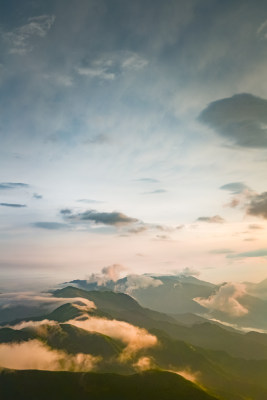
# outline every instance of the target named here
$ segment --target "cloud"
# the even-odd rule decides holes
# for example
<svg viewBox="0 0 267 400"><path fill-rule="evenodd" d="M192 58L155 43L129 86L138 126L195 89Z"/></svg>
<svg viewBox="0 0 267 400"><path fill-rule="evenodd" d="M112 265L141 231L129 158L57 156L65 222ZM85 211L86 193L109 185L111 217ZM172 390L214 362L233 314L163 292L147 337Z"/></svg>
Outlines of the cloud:
<svg viewBox="0 0 267 400"><path fill-rule="evenodd" d="M213 294L207 298L203 298L199 297L192 299L202 306L212 311L220 311L225 313L233 317L240 317L248 313L248 310L238 302L237 298L238 299L242 297L246 294L245 287L243 284L230 283L226 283L221 286L215 294Z"/></svg>
<svg viewBox="0 0 267 400"><path fill-rule="evenodd" d="M164 189L157 189L155 190L142 193L143 194L159 194L168 192Z"/></svg>
<svg viewBox="0 0 267 400"><path fill-rule="evenodd" d="M159 180L152 178L139 178L141 179L136 179L136 181L147 183L159 183Z"/></svg>
<svg viewBox="0 0 267 400"><path fill-rule="evenodd" d="M229 183L222 186L219 188L222 190L230 191L232 195L233 194L239 194L250 188L248 186L241 182L231 182L233 183Z"/></svg>
<svg viewBox="0 0 267 400"><path fill-rule="evenodd" d="M34 226L34 227L49 230L57 230L64 229L68 227L68 225L66 224L55 222L36 222L31 225Z"/></svg>
<svg viewBox="0 0 267 400"><path fill-rule="evenodd" d="M63 209L61 209L60 212L60 214L67 215L68 215L72 214L72 210L67 208Z"/></svg>
<svg viewBox="0 0 267 400"><path fill-rule="evenodd" d="M149 357L147 357L143 356L145 357L140 357L138 360L133 366L134 367L139 371L143 371L150 370L155 368L155 363L153 359Z"/></svg>
<svg viewBox="0 0 267 400"><path fill-rule="evenodd" d="M249 229L254 230L261 230L264 228L260 225L256 224L250 224L248 227Z"/></svg>
<svg viewBox="0 0 267 400"><path fill-rule="evenodd" d="M215 249L210 251L210 254L228 254L233 253L233 251L229 249L225 248L220 248L222 249Z"/></svg>
<svg viewBox="0 0 267 400"><path fill-rule="evenodd" d="M128 232L134 234L138 234L144 232L148 230L148 227L143 225L139 226L138 226L134 228L128 230Z"/></svg>
<svg viewBox="0 0 267 400"><path fill-rule="evenodd" d="M74 304L78 303L82 303L84 305L89 309L96 309L94 302L88 300L80 297L70 298L62 298L54 297L48 293L44 295L40 295L32 292L12 292L10 293L4 293L0 294L0 308L4 309L18 306L24 306L29 307L36 306L40 307L44 306L45 308L50 309L54 308L55 306L59 306L68 303Z"/></svg>
<svg viewBox="0 0 267 400"><path fill-rule="evenodd" d="M35 199L39 200L43 198L43 196L37 193L34 193L32 197Z"/></svg>
<svg viewBox="0 0 267 400"><path fill-rule="evenodd" d="M84 141L85 144L93 144L91 145L98 144L102 144L109 143L111 140L109 136L104 134L99 134L94 136L93 136L89 138Z"/></svg>
<svg viewBox="0 0 267 400"><path fill-rule="evenodd" d="M258 194L253 196L247 209L247 214L256 216L260 216L264 218L265 219L267 219L267 192L262 192L264 193Z"/></svg>
<svg viewBox="0 0 267 400"><path fill-rule="evenodd" d="M85 320L79 320L77 319L66 322L75 326L79 328L84 329L90 332L97 332L111 337L114 339L119 340L127 346L123 351L120 357L122 361L131 357L140 350L156 346L158 343L157 337L149 333L144 329L135 326L123 321L114 320L110 320L103 318L95 317L91 317Z"/></svg>
<svg viewBox="0 0 267 400"><path fill-rule="evenodd" d="M123 75L124 73L131 72L136 72L143 69L148 63L148 61L136 53L128 51L122 52L108 52L104 53L97 58L93 60L88 64L84 63L84 65L77 67L76 71L80 76L84 76L92 79L96 78L103 81L112 81Z"/></svg>
<svg viewBox="0 0 267 400"><path fill-rule="evenodd" d="M5 190L19 188L28 188L29 186L29 185L25 183L22 183L18 182L20 183L7 182L3 182L1 183L0 184L0 190Z"/></svg>
<svg viewBox="0 0 267 400"><path fill-rule="evenodd" d="M143 275L131 274L126 277L126 281L127 282L116 285L115 290L120 291L130 294L139 289L145 289L149 287L157 287L162 285L164 283L158 279L153 278L149 276Z"/></svg>
<svg viewBox="0 0 267 400"><path fill-rule="evenodd" d="M107 68L105 67L98 67L93 68L85 67L78 67L77 70L78 74L84 76L91 78L97 78L110 81L115 79L116 75L112 72L108 72Z"/></svg>
<svg viewBox="0 0 267 400"><path fill-rule="evenodd" d="M19 208L23 208L28 206L24 204L12 203L0 203L0 206L8 207Z"/></svg>
<svg viewBox="0 0 267 400"><path fill-rule="evenodd" d="M5 33L4 38L9 45L9 53L14 54L24 55L29 52L33 51L33 46L30 40L36 37L44 38L52 26L55 20L55 15L42 15L34 17L28 19L28 23L15 29L12 31Z"/></svg>
<svg viewBox="0 0 267 400"><path fill-rule="evenodd" d="M77 202L85 203L90 204L96 204L105 203L102 201L100 201L92 199L78 199Z"/></svg>
<svg viewBox="0 0 267 400"><path fill-rule="evenodd" d="M95 357L91 355L81 353L74 355L70 355L63 351L53 350L37 339L25 342L8 344L0 344L0 366L6 368L24 370L31 369L38 370L61 371L73 371L77 372L84 371L89 371L93 369L100 360L100 357Z"/></svg>
<svg viewBox="0 0 267 400"><path fill-rule="evenodd" d="M191 267L186 267L180 271L179 275L186 276L199 276L200 274L201 273L197 270Z"/></svg>
<svg viewBox="0 0 267 400"><path fill-rule="evenodd" d="M120 212L115 211L111 212L100 212L93 210L88 210L86 211L81 213L68 215L67 218L73 222L84 222L88 221L92 222L96 224L101 224L115 226L126 225L138 222L138 219L134 218L132 218Z"/></svg>
<svg viewBox="0 0 267 400"><path fill-rule="evenodd" d="M199 381L200 373L201 372L192 372L190 368L182 370L167 370L170 372L177 374L190 381L196 383Z"/></svg>
<svg viewBox="0 0 267 400"><path fill-rule="evenodd" d="M220 99L209 104L208 107L203 110L199 117L199 120L207 125L223 137L229 140L232 144L249 148L267 148L267 100L252 95L247 93L241 93L228 98Z"/></svg>
<svg viewBox="0 0 267 400"><path fill-rule="evenodd" d="M87 281L87 282L92 283L97 283L98 286L104 286L110 281L116 282L120 277L121 272L122 272L128 269L122 265L118 264L114 264L103 268L102 267L101 274L96 274L94 273L90 275Z"/></svg>
<svg viewBox="0 0 267 400"><path fill-rule="evenodd" d="M212 217L200 217L196 220L200 222L217 223L224 223L225 221L221 216L217 215L216 215Z"/></svg>
<svg viewBox="0 0 267 400"><path fill-rule="evenodd" d="M267 255L267 249L260 249L258 250L252 251L240 253L230 254L226 257L229 258L236 258L259 257L266 257Z"/></svg>
<svg viewBox="0 0 267 400"><path fill-rule="evenodd" d="M267 38L267 20L265 20L260 26L257 31L257 34L262 38L260 39L266 40Z"/></svg>

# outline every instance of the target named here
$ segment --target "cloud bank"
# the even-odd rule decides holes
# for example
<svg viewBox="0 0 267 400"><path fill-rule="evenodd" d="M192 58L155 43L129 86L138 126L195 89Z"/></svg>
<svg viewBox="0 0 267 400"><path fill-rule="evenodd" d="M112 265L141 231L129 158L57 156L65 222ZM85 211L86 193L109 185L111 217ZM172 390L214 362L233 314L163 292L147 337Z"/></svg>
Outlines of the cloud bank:
<svg viewBox="0 0 267 400"><path fill-rule="evenodd" d="M79 320L77 319L66 322L79 328L84 329L90 332L97 332L111 337L115 339L119 340L127 346L123 351L121 356L121 360L127 359L132 357L136 353L140 350L156 346L158 343L157 337L149 333L144 329L135 326L123 321L114 320L110 320L102 318L96 317L91 317L85 320Z"/></svg>
<svg viewBox="0 0 267 400"><path fill-rule="evenodd" d="M90 355L81 353L74 355L70 355L63 351L53 350L38 340L34 339L26 342L7 344L0 344L0 367L5 368L24 370L30 369L56 371L76 371L74 372L88 371L93 370L101 358Z"/></svg>

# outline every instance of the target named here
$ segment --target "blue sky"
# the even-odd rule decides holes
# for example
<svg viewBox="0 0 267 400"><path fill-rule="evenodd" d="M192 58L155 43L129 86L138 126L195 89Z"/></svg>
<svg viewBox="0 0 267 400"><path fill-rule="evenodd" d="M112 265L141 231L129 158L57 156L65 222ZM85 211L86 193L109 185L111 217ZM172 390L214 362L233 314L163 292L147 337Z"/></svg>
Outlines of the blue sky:
<svg viewBox="0 0 267 400"><path fill-rule="evenodd" d="M1 5L0 116L0 227L0 263L3 275L26 276L36 273L49 276L53 272L56 278L84 276L107 265L118 263L133 271L167 273L188 268L198 269L202 278L215 281L252 279L259 280L266 277L267 219L266 169L267 157L267 82L266 77L267 55L267 7L265 1L221 1L217 0L161 1L100 0L94 1L25 1L7 1Z"/></svg>

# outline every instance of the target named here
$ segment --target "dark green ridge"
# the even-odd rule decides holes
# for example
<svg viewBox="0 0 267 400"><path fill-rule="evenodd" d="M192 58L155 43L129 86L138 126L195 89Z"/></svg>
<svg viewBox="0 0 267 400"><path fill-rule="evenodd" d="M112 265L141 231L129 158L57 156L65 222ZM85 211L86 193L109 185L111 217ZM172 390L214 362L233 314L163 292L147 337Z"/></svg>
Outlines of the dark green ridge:
<svg viewBox="0 0 267 400"><path fill-rule="evenodd" d="M17 371L3 370L0 374L0 398L4 400L94 400L182 400L213 400L217 399L207 393L194 384L176 374L163 371L148 371L140 374L128 375L85 373L57 372L41 371Z"/></svg>

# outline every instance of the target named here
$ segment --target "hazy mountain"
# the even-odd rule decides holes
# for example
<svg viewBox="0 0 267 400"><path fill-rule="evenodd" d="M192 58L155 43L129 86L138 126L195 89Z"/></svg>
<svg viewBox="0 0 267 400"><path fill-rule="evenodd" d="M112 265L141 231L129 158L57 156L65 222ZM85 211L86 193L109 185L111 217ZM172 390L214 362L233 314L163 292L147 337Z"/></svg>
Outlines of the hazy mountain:
<svg viewBox="0 0 267 400"><path fill-rule="evenodd" d="M200 280L194 277L181 275L159 276L150 276L142 275L143 279L149 277L158 282L158 286L149 285L146 282L142 288L142 281L132 284L132 280L131 276L120 279L115 282L111 280L105 282L105 285L97 284L97 282L89 282L85 280L73 280L70 283L86 290L97 290L101 291L106 290L113 290L121 292L130 293L142 306L162 312L170 314L171 313L175 314L188 312L193 313L203 313L206 309L192 299L196 297L208 297L216 287L214 284Z"/></svg>

